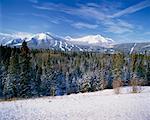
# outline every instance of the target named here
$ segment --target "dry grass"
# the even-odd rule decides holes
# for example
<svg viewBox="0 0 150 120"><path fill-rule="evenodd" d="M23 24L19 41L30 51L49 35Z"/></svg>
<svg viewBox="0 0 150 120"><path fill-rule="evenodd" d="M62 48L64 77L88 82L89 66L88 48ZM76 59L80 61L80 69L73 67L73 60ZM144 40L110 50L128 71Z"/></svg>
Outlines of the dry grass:
<svg viewBox="0 0 150 120"><path fill-rule="evenodd" d="M121 80L114 80L113 83L113 87L115 94L119 94L120 92L120 88L123 84Z"/></svg>
<svg viewBox="0 0 150 120"><path fill-rule="evenodd" d="M108 81L106 80L102 80L101 82L100 89L103 90L107 87L108 83Z"/></svg>
<svg viewBox="0 0 150 120"><path fill-rule="evenodd" d="M144 83L142 79L138 80L140 79L134 78L133 78L130 83L130 84L132 87L131 93L140 93L142 89L141 90L141 85L143 85L143 83Z"/></svg>

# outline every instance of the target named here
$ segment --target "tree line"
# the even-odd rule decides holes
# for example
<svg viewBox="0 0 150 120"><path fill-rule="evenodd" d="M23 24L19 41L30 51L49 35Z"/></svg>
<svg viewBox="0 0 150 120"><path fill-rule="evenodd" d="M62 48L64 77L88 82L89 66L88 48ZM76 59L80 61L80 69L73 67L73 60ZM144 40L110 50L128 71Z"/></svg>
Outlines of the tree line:
<svg viewBox="0 0 150 120"><path fill-rule="evenodd" d="M33 50L29 49L25 40L20 48L13 48L5 46L0 45L0 98L6 99L15 98L26 98L42 96L55 96L83 92L91 92L105 89L106 88L111 88L119 82L116 81L120 81L123 85L127 86L131 85L135 79L143 85L150 85L150 57L148 53L143 54L139 54L133 53L135 54L126 55L123 53L117 53L111 54L91 52L66 52L51 50Z"/></svg>

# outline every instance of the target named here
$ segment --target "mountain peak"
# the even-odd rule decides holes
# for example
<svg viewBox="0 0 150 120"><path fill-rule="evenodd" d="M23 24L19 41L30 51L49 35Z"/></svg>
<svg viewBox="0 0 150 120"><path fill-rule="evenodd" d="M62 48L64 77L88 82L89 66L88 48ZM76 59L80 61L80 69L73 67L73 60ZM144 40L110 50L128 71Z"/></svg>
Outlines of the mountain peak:
<svg viewBox="0 0 150 120"><path fill-rule="evenodd" d="M34 36L39 40L47 39L47 34L43 33L39 33Z"/></svg>
<svg viewBox="0 0 150 120"><path fill-rule="evenodd" d="M85 50L86 51L90 51L100 49L103 47L108 48L112 45L113 41L112 39L103 37L103 36L98 34L96 35L89 35L81 37L75 38L73 38L69 36L64 37L64 38L54 35L49 32L40 32L42 33L32 34L22 34L10 35L13 36L12 38L8 35L7 34L3 37L0 33L0 37L5 39L2 42L0 41L3 45L16 46L20 46L23 40L24 40L28 43L29 47L34 48L43 48L63 50L74 50L81 51ZM8 36L7 39L7 42L6 40L6 36Z"/></svg>
<svg viewBox="0 0 150 120"><path fill-rule="evenodd" d="M101 35L97 34L98 35L89 35L81 37L76 38L72 38L69 36L65 37L66 39L67 40L73 42L71 43L80 44L85 44L83 45L87 44L90 45L94 45L106 47L111 47L109 46L114 44L114 41L110 38L106 38Z"/></svg>

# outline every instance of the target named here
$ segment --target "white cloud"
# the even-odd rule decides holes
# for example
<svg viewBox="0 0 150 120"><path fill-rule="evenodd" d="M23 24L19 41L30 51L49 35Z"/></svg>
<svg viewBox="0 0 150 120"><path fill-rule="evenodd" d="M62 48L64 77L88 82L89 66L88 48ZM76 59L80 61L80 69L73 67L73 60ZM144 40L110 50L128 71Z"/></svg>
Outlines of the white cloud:
<svg viewBox="0 0 150 120"><path fill-rule="evenodd" d="M34 35L32 33L22 32L15 32L11 34L13 36L17 38L23 38L21 39L32 37Z"/></svg>
<svg viewBox="0 0 150 120"><path fill-rule="evenodd" d="M147 35L150 35L150 31L146 32L143 34Z"/></svg>
<svg viewBox="0 0 150 120"><path fill-rule="evenodd" d="M72 24L72 26L79 29L83 28L94 29L98 27L98 25L85 23L79 22L77 23Z"/></svg>
<svg viewBox="0 0 150 120"><path fill-rule="evenodd" d="M11 34L5 33L0 32L0 36L10 36L11 38Z"/></svg>
<svg viewBox="0 0 150 120"><path fill-rule="evenodd" d="M112 32L115 33L120 34L128 32L133 32L134 27L131 23L130 25L129 23L119 19L115 20L108 20L104 22L104 23L106 27L108 32Z"/></svg>
<svg viewBox="0 0 150 120"><path fill-rule="evenodd" d="M118 26L114 25L112 25L108 27L107 31L110 32L114 33L121 34L128 32L134 32L132 30L127 28L123 28L117 25Z"/></svg>
<svg viewBox="0 0 150 120"><path fill-rule="evenodd" d="M73 21L65 17L61 16L50 17L50 16L43 14L39 14L33 13L32 15L36 17L42 18L52 23L56 24L60 24L62 21L68 23L72 23Z"/></svg>
<svg viewBox="0 0 150 120"><path fill-rule="evenodd" d="M63 4L62 4L47 3L40 5L34 5L33 7L37 8L38 9L45 10L54 11L61 12L72 15L76 15L82 17L80 16L88 18L90 18L88 17L100 20L104 20L107 16L107 14L106 14L102 11L100 11L101 9L100 10L97 8L88 4L89 5L81 5L76 8L74 7L70 7Z"/></svg>
<svg viewBox="0 0 150 120"><path fill-rule="evenodd" d="M38 9L45 10L53 10L56 11L54 10L59 11L63 11L69 8L69 7L63 4L47 3L43 3L42 5L33 5L33 7ZM60 10L60 8L61 8L61 9Z"/></svg>
<svg viewBox="0 0 150 120"><path fill-rule="evenodd" d="M33 3L38 3L38 0L28 0Z"/></svg>
<svg viewBox="0 0 150 120"><path fill-rule="evenodd" d="M143 1L135 5L129 7L123 10L116 13L111 16L113 18L118 17L129 14L136 12L143 9L147 7L150 7L150 0L146 0L144 1Z"/></svg>
<svg viewBox="0 0 150 120"><path fill-rule="evenodd" d="M97 20L99 24L95 23L96 24L92 25L88 23L84 23L81 21L77 23L72 23L71 25L79 29L82 28L95 29L101 24L105 27L107 32L113 32L111 33L121 34L127 32L132 32L134 27L133 25L125 21L118 19L112 18L110 17L113 12L116 11L116 8L113 8L113 4L111 8L109 7L111 6L101 6L97 4L93 3L89 3L85 5L80 5L79 3L78 7L73 7L67 6L63 4L46 3L39 6L34 6L35 8L44 10L53 11L62 12L66 14L73 15L71 16L76 16L80 17L84 19L91 20L97 22Z"/></svg>
<svg viewBox="0 0 150 120"><path fill-rule="evenodd" d="M42 14L38 14L34 13L32 15L39 18L42 18L50 22L54 23L52 19L51 21L52 18L47 15Z"/></svg>
<svg viewBox="0 0 150 120"><path fill-rule="evenodd" d="M0 33L0 36L7 36L15 38L22 38L22 39L33 36L33 34L32 33L22 32L18 32L14 31L14 32L7 34L9 33Z"/></svg>

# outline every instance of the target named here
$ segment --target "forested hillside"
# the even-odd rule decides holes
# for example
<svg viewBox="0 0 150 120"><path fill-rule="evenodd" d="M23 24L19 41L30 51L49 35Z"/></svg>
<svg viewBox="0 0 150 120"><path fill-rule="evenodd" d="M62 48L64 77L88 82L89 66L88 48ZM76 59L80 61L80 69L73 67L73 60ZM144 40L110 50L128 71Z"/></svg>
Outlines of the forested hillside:
<svg viewBox="0 0 150 120"><path fill-rule="evenodd" d="M11 98L25 98L43 96L54 96L74 93L85 92L89 92L101 90L107 88L112 88L114 83L120 81L122 85L126 86L131 85L132 81L138 81L138 85L150 85L150 58L149 54L145 50L145 54L139 54L133 53L135 54L126 55L122 53L110 54L105 54L94 52L67 52L47 50L30 50L28 47L26 42L23 42L21 48L12 48L4 46L0 46L0 98L8 99Z"/></svg>

